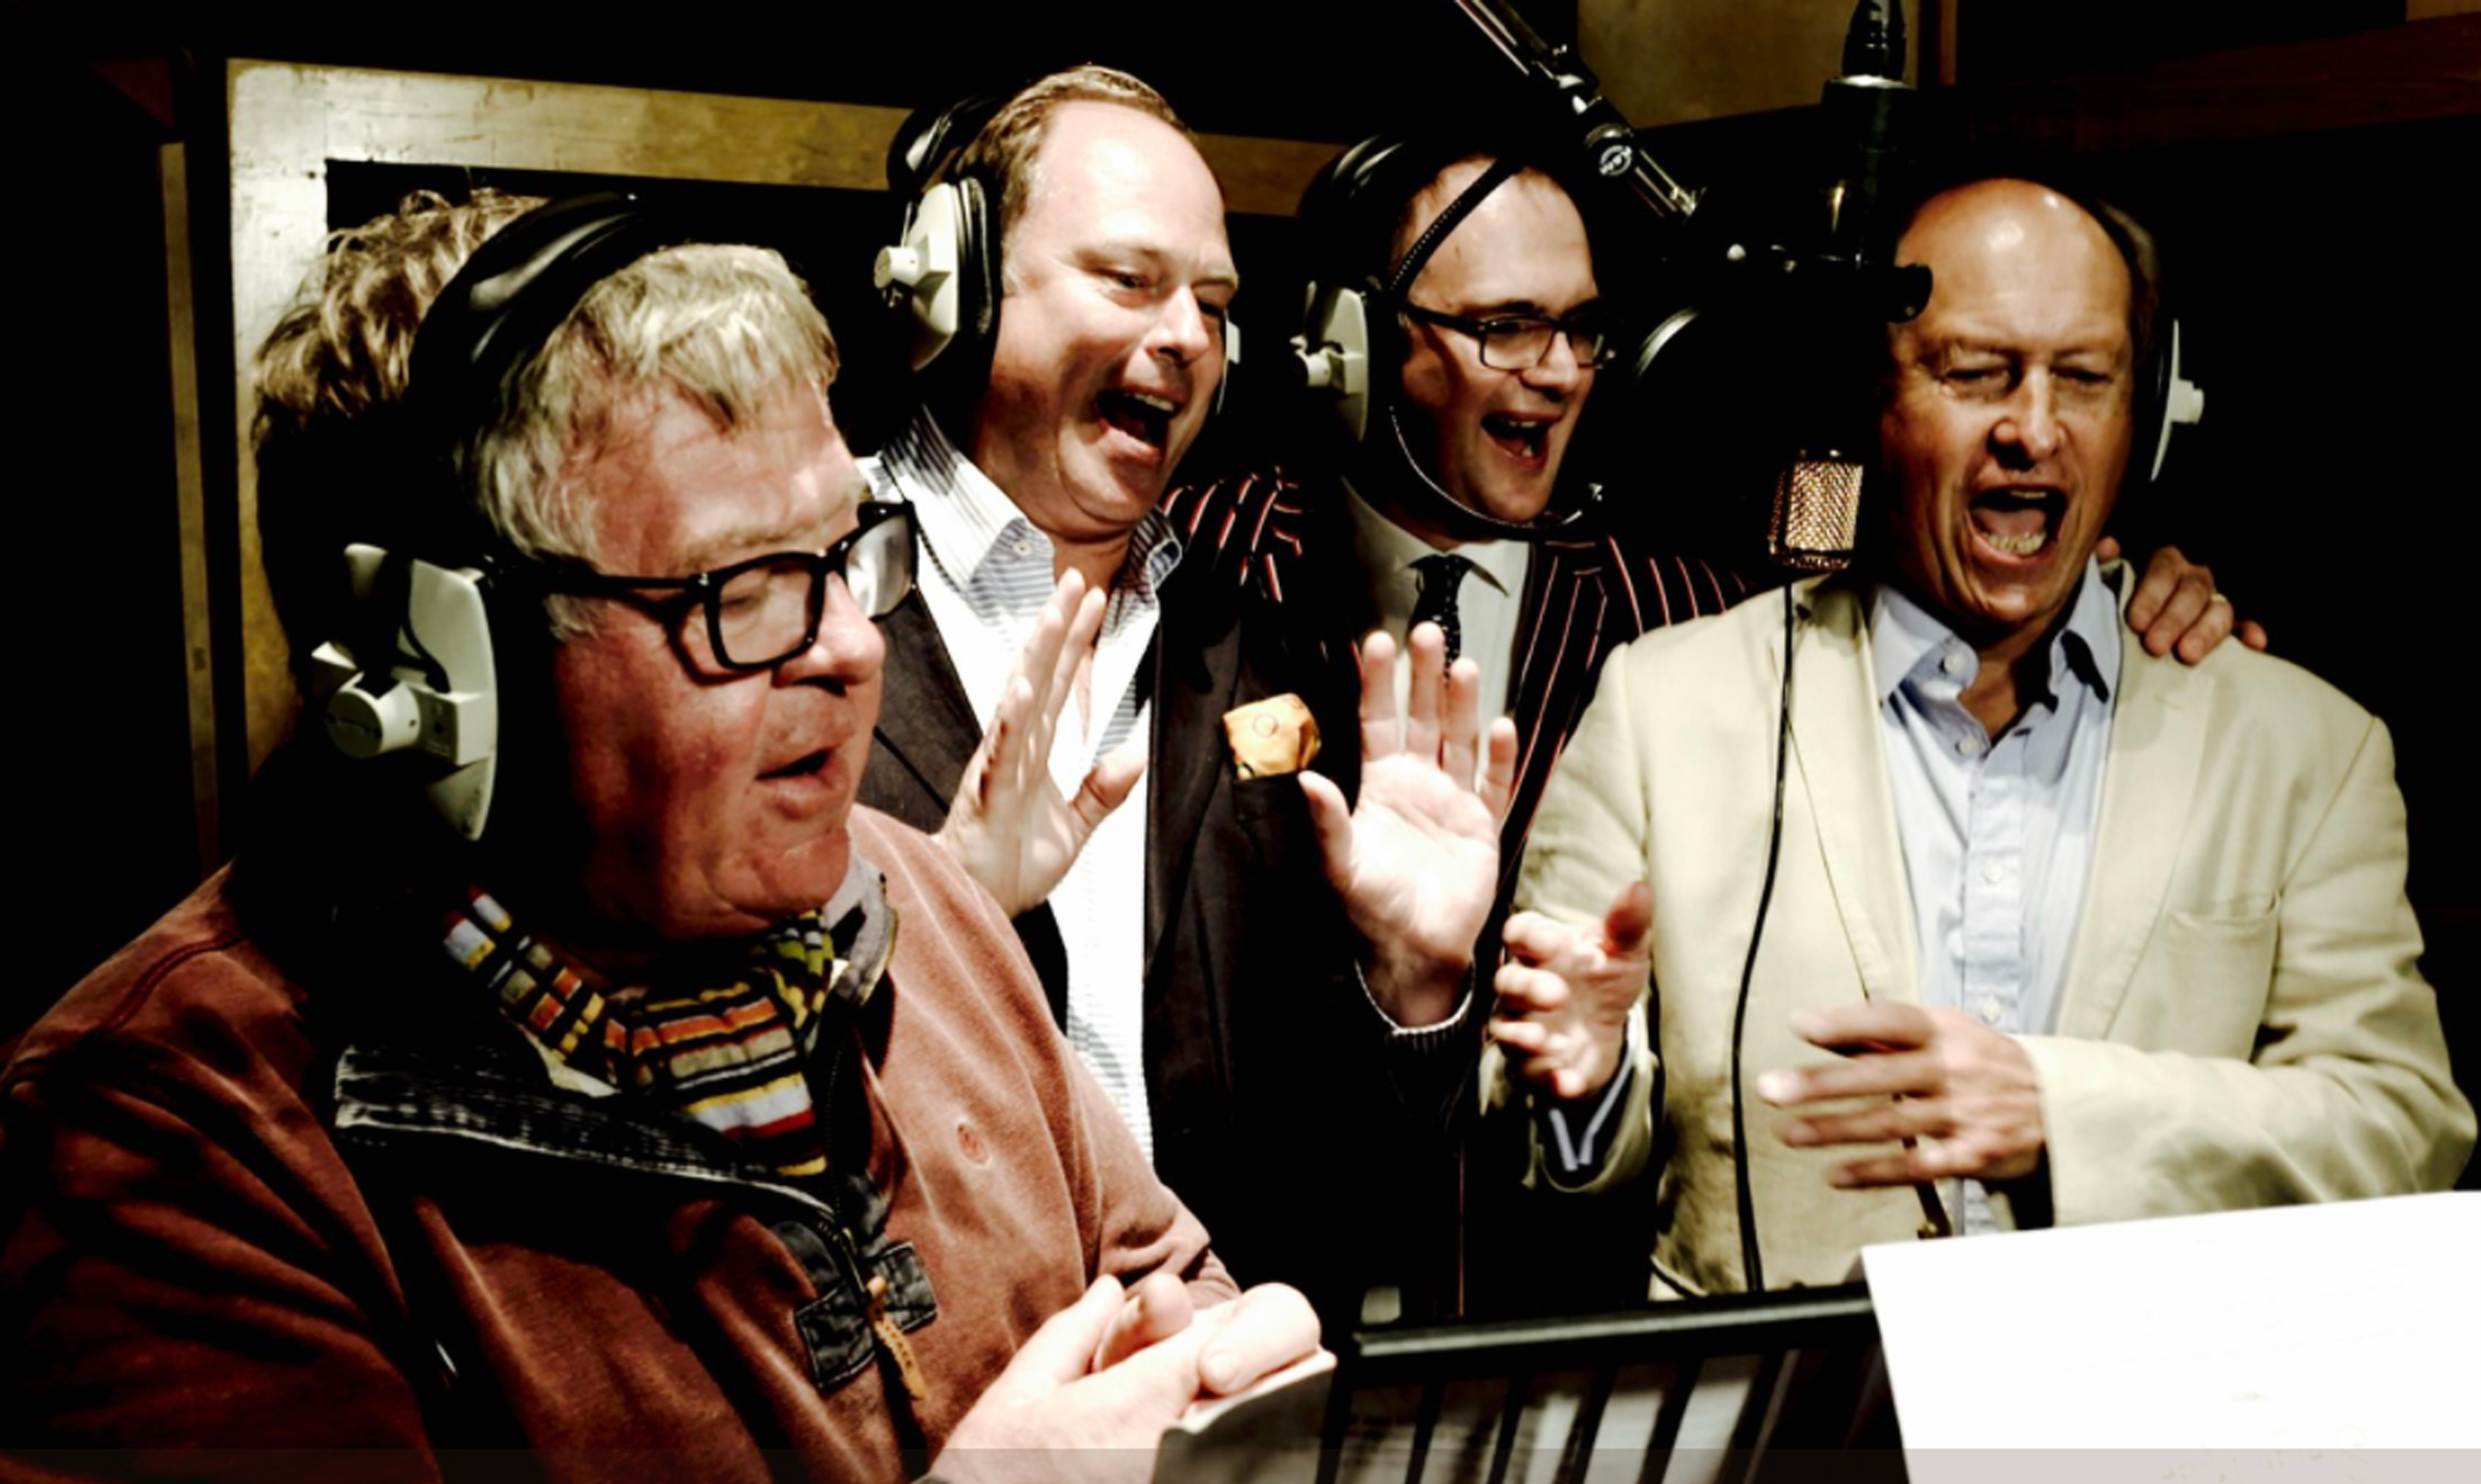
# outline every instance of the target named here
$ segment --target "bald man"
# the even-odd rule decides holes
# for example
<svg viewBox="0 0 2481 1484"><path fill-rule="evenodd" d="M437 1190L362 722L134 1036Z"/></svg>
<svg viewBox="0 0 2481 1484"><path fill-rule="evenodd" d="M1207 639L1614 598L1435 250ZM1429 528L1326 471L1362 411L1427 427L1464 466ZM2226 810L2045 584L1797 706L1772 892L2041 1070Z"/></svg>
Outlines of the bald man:
<svg viewBox="0 0 2481 1484"><path fill-rule="evenodd" d="M1582 1168L1562 1150L1536 1147L1533 1182L1586 1194L1658 1178L1649 1292L1660 1296L1843 1281L1861 1246L1936 1230L2076 1223L2446 1187L2472 1149L2473 1113L2452 1080L2405 881L2405 818L2385 726L2306 671L2234 644L2187 668L2123 639L2123 586L2092 556L2128 468L2138 376L2154 338L2151 256L2125 219L2032 181L1981 180L1928 197L1912 216L1897 256L1935 274L1925 312L1890 329L1879 438L1893 495L1862 571L1795 587L1797 682L1778 865L1754 961L1749 939L1767 871L1785 615L1772 601L1657 634L1615 656L1546 797L1523 872L1490 1072L1498 1100L1596 1106L1625 1078L1607 1155Z"/></svg>

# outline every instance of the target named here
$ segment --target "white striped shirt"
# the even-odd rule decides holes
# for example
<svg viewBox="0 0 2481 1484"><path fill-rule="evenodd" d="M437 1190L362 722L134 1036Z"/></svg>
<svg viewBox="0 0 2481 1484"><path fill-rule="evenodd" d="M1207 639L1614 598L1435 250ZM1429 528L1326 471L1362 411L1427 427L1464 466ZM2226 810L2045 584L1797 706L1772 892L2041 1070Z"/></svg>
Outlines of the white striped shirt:
<svg viewBox="0 0 2481 1484"><path fill-rule="evenodd" d="M927 560L918 565L917 582L977 717L987 731L1016 661L1056 584L1054 545L984 474L959 452L926 410L896 434L865 469L879 498L910 502ZM1134 799L1104 820L1049 900L1065 945L1069 979L1067 1035L1151 1159L1153 1148L1144 1072L1143 1007L1145 820L1143 804ZM1072 797L1098 758L1132 740L1148 744L1152 723L1144 671L1160 616L1160 588L1180 560L1182 547L1164 517L1151 510L1133 533L1128 555L1110 593L1093 664L1090 716L1072 705L1063 714L1048 763L1055 786Z"/></svg>

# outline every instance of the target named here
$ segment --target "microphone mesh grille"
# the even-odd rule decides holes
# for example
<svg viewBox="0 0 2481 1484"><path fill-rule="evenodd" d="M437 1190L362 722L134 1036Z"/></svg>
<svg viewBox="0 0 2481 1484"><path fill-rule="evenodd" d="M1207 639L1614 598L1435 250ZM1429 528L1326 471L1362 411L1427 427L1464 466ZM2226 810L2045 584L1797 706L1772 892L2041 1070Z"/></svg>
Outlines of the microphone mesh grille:
<svg viewBox="0 0 2481 1484"><path fill-rule="evenodd" d="M1832 455L1814 456L1805 455L1787 463L1776 482L1768 545L1770 559L1783 567L1804 572L1831 572L1848 565L1853 554L1864 468L1861 463Z"/></svg>

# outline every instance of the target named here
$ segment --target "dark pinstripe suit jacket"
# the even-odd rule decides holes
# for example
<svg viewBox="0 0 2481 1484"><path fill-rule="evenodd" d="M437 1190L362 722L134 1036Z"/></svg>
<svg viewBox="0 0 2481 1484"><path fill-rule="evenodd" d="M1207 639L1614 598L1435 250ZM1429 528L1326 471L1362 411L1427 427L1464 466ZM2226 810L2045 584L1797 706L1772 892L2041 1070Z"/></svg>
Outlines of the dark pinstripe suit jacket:
<svg viewBox="0 0 2481 1484"><path fill-rule="evenodd" d="M1601 664L1612 648L1666 624L1719 612L1755 589L1740 575L1697 558L1650 552L1605 532L1538 542L1528 569L1508 695L1519 741L1517 778L1502 838L1502 902L1512 882L1542 791L1593 690ZM1216 551L1218 566L1284 607L1323 606L1324 615L1306 615L1294 625L1340 646L1356 641L1371 624L1361 579L1351 571L1351 546L1340 486L1303 482L1277 469L1174 491L1165 508L1186 541Z"/></svg>

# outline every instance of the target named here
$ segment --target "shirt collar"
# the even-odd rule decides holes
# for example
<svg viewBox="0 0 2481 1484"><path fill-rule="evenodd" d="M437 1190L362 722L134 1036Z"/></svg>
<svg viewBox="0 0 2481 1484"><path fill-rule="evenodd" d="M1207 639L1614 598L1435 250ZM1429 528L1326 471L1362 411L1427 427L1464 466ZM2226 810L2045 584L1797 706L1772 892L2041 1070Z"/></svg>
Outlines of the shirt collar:
<svg viewBox="0 0 2481 1484"><path fill-rule="evenodd" d="M915 502L915 517L924 544L959 591L973 591L983 564L999 552L1030 560L1037 556L1047 569L1054 561L1050 539L983 471L959 450L926 406L890 437L881 459L900 465L924 498ZM1129 552L1114 586L1154 602L1185 552L1169 520L1157 508L1148 511L1132 534Z"/></svg>
<svg viewBox="0 0 2481 1484"><path fill-rule="evenodd" d="M1409 572L1416 561L1440 553L1426 541L1409 532L1367 502L1347 481L1345 484L1356 550L1364 570L1374 575ZM1510 538L1458 543L1451 552L1473 563L1476 573L1502 594L1512 598L1521 594L1529 556L1528 543Z"/></svg>
<svg viewBox="0 0 2481 1484"><path fill-rule="evenodd" d="M1959 692L1976 674L1979 656L1943 621L1893 584L1882 582L1873 586L1870 614L1871 657L1879 701L1884 702L1908 684L1936 683ZM2051 638L2047 656L2050 677L2065 672L2085 685L2106 703L2120 664L2119 613L2110 587L2101 580L2098 562L2089 557L2065 621ZM1961 671L1934 680L1949 653L1961 653L1967 661Z"/></svg>

